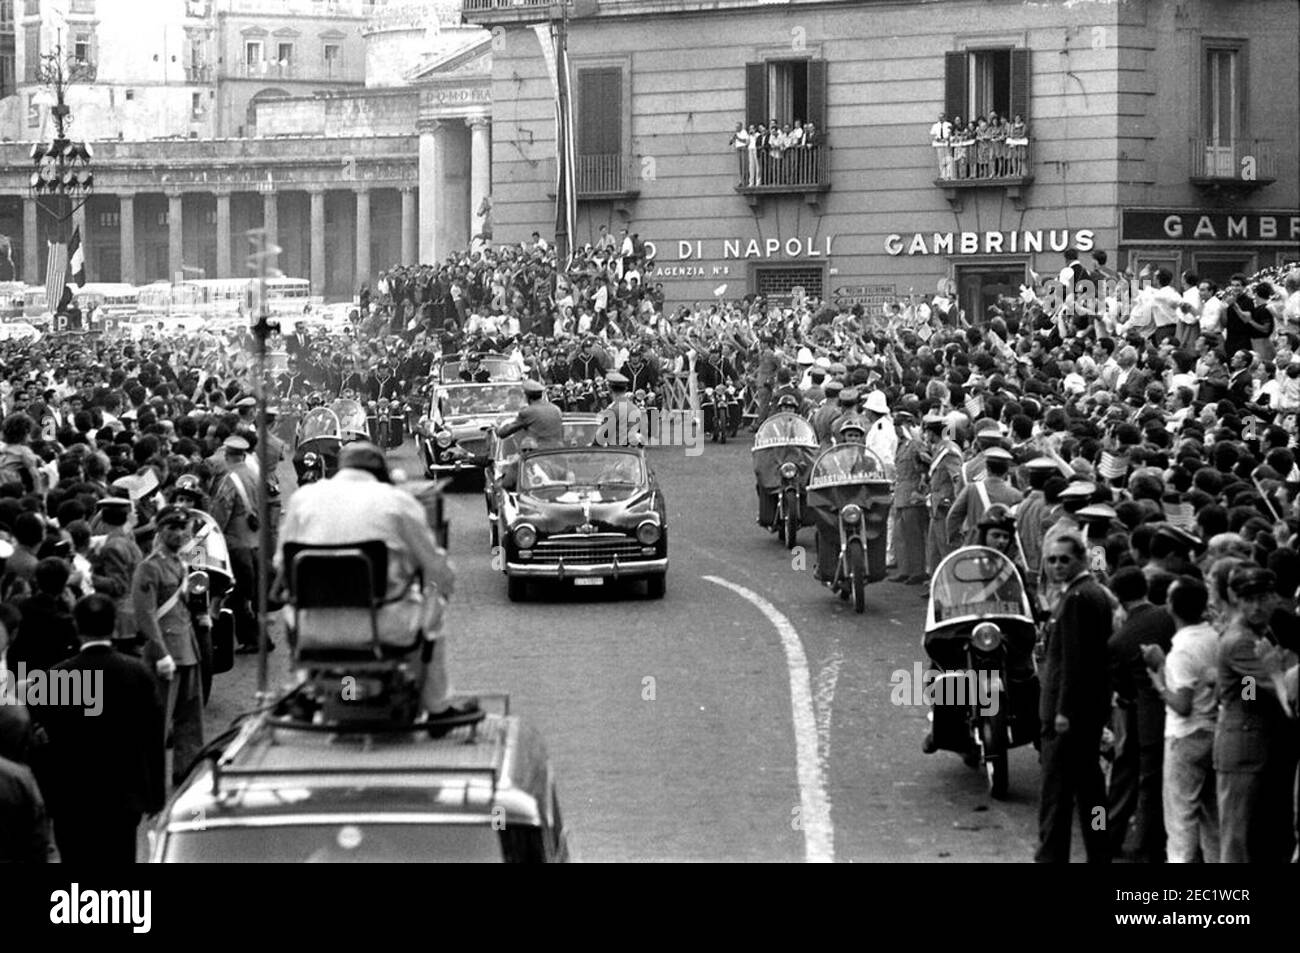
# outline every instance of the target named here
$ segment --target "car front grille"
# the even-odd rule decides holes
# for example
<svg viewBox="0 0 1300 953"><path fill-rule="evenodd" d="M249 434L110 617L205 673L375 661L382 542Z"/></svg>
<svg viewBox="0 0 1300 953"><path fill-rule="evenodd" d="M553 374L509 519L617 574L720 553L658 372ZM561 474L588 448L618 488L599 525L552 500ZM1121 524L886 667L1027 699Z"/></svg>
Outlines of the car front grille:
<svg viewBox="0 0 1300 953"><path fill-rule="evenodd" d="M532 561L538 563L557 563L562 560L567 564L595 564L611 562L616 556L621 562L652 558L641 553L642 545L633 538L621 539L594 539L589 541L571 540L538 542L533 551L534 555Z"/></svg>

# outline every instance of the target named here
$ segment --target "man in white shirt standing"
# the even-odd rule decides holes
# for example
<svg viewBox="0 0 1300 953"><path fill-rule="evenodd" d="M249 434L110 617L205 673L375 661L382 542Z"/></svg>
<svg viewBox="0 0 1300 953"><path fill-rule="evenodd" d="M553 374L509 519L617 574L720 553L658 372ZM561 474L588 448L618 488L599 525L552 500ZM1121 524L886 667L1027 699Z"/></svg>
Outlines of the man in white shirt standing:
<svg viewBox="0 0 1300 953"><path fill-rule="evenodd" d="M1184 290L1181 295L1182 303L1178 317L1176 340L1179 348L1190 350L1200 332L1200 320L1203 304L1198 276L1186 270L1182 275Z"/></svg>
<svg viewBox="0 0 1300 953"><path fill-rule="evenodd" d="M1158 646L1143 646L1143 655L1152 673L1152 682L1166 703L1163 773L1164 822L1167 834L1167 861L1171 863L1194 863L1199 858L1208 863L1219 862L1220 846L1213 750L1218 708L1216 689L1218 662L1218 632L1203 619L1209 596L1204 583L1183 576L1168 589L1168 608L1178 625L1168 657L1162 657Z"/></svg>
<svg viewBox="0 0 1300 953"><path fill-rule="evenodd" d="M1135 329L1155 343L1159 343L1175 334L1183 300L1181 295L1171 287L1172 274L1163 267L1156 270L1152 287L1146 289L1140 294L1129 319L1120 323L1117 330L1120 335L1126 334L1129 329Z"/></svg>

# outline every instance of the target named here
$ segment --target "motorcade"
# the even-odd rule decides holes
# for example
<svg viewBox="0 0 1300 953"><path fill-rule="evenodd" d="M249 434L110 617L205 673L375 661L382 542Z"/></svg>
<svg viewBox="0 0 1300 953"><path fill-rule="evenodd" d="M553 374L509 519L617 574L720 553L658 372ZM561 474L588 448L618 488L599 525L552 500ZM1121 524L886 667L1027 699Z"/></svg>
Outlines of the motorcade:
<svg viewBox="0 0 1300 953"><path fill-rule="evenodd" d="M940 673L932 690L935 703L930 714L932 743L925 749L960 752L971 766L984 769L991 797L1005 798L1009 784L1008 750L1035 742L1039 736L1039 686L1033 660L1036 632L1033 609L1023 580L1013 560L996 549L970 545L954 551L939 564L933 576L923 643L926 653Z"/></svg>
<svg viewBox="0 0 1300 953"><path fill-rule="evenodd" d="M467 356L453 355L444 359L436 371L438 383L431 387L427 408L418 421L416 429L427 477L458 476L465 473L481 474L488 458L488 433L501 423L512 420L526 404L522 386L522 373L517 365L500 355Z"/></svg>
<svg viewBox="0 0 1300 953"><path fill-rule="evenodd" d="M518 467L522 448L527 439L522 431L500 439L494 432L488 432L487 462L484 468L485 482L484 491L489 527L489 546L496 547L500 543L499 520L503 495L517 493ZM592 413L563 413L562 418L564 447L589 447L593 445L602 421L601 415Z"/></svg>
<svg viewBox="0 0 1300 953"><path fill-rule="evenodd" d="M642 447L599 447L542 449L521 454L515 493L499 497L498 533L502 548L501 568L507 578L507 595L513 602L527 598L529 583L572 584L578 586L603 586L644 579L647 597L658 600L665 595L668 564L668 526L666 501Z"/></svg>
<svg viewBox="0 0 1300 953"><path fill-rule="evenodd" d="M369 426L365 410L358 400L342 398L325 407L317 407L307 412L299 423L295 439L293 463L299 485L331 477L337 472L339 456L342 446L353 441L370 439Z"/></svg>
<svg viewBox="0 0 1300 953"><path fill-rule="evenodd" d="M388 609L388 549L382 540L332 546L285 544L283 587L295 684L269 705L246 715L202 752L161 812L148 837L153 862L564 862L570 858L553 769L540 735L511 711L507 693L478 693L499 710L464 707L440 718L422 712L418 661L427 663L432 644L424 639L418 610L408 624L386 629L379 620Z"/></svg>
<svg viewBox="0 0 1300 953"><path fill-rule="evenodd" d="M776 533L782 544L792 550L797 544L798 531L806 522L807 483L819 446L815 430L807 420L794 413L778 413L764 421L756 432L751 451L759 506L758 523Z"/></svg>
<svg viewBox="0 0 1300 953"><path fill-rule="evenodd" d="M845 443L828 447L813 462L808 478L806 504L809 520L815 528L818 555L816 577L846 600L852 598L856 613L865 612L865 588L868 583L880 581L886 576L887 529L893 495L893 486L879 457L860 443Z"/></svg>

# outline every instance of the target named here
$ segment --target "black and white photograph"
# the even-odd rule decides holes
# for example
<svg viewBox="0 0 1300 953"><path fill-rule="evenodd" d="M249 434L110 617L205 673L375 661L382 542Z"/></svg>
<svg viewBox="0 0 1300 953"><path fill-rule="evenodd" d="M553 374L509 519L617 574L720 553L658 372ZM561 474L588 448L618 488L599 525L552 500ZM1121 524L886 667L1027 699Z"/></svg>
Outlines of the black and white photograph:
<svg viewBox="0 0 1300 953"><path fill-rule="evenodd" d="M365 863L836 864L1109 864L1093 906L1104 923L1232 930L1264 921L1248 880L1148 877L1158 864L1294 864L1300 861L1300 2L1296 0L0 0L0 862L65 866L36 920L149 932L149 901L89 875L137 864ZM142 866L133 886L167 889Z"/></svg>

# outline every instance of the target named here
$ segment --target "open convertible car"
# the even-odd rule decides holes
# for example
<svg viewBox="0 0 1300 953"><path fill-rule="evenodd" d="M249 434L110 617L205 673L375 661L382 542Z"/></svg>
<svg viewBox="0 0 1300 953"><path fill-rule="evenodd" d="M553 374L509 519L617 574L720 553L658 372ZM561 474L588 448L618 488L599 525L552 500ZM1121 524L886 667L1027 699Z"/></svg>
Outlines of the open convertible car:
<svg viewBox="0 0 1300 953"><path fill-rule="evenodd" d="M578 447L533 451L520 456L516 492L502 494L498 523L509 598L516 602L526 597L529 582L570 582L579 586L601 586L625 580L644 580L649 598L664 597L668 564L666 502L642 449L622 447Z"/></svg>
<svg viewBox="0 0 1300 953"><path fill-rule="evenodd" d="M522 374L518 366L496 354L462 360L457 357L446 359L439 371L439 381L434 387L425 413L416 427L427 476L431 478L481 472L488 455L487 431L499 424L513 419L526 402L522 387Z"/></svg>

